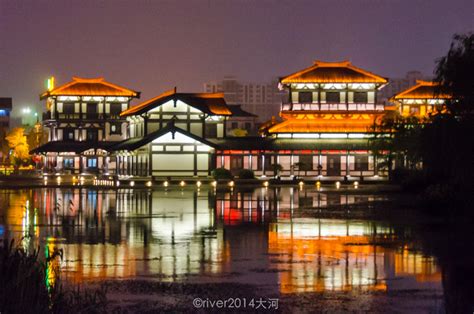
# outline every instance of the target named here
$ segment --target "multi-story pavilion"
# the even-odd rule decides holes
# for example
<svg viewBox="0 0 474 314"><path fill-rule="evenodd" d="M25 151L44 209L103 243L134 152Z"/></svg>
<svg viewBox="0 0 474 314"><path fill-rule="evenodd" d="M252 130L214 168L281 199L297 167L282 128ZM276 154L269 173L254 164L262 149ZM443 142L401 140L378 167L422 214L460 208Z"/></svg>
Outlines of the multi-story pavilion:
<svg viewBox="0 0 474 314"><path fill-rule="evenodd" d="M312 66L280 79L280 86L289 90L289 101L282 104L280 115L285 121L268 125L261 131L265 137L252 143L249 139L227 139L221 143L222 150L217 151L217 166L229 168L250 168L260 175L273 174L272 164L280 164L283 168L282 176L298 174L311 177L322 176L334 177L353 176L376 176L376 162L368 149L369 128L387 111L383 104L377 104L376 91L387 83L386 79L367 71L354 66L349 62L326 62L316 61Z"/></svg>
<svg viewBox="0 0 474 314"><path fill-rule="evenodd" d="M39 96L41 100L46 99L47 111L43 116L43 126L49 130L49 142L33 150L34 153L43 155L44 170L48 172L61 173L67 172L76 173L107 173L115 168L115 161L109 158L110 148L115 144L127 138L127 121L120 116L121 112L128 109L133 98L139 98L140 93L108 82L101 78L89 79L74 77L72 81L56 88L53 87Z"/></svg>
<svg viewBox="0 0 474 314"><path fill-rule="evenodd" d="M392 97L390 100L396 104L399 111L402 116L407 116L426 117L439 111L444 109L444 103L451 97L448 95L442 94L438 91L439 83L427 81L418 80L416 85L401 92Z"/></svg>

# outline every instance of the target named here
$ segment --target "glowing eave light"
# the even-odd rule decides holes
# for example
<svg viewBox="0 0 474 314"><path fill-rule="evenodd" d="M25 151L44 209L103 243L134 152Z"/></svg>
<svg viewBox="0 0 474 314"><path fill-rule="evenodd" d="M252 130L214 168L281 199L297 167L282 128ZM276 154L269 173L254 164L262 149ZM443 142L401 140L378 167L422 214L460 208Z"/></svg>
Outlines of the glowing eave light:
<svg viewBox="0 0 474 314"><path fill-rule="evenodd" d="M131 180L130 185L132 188L135 184L135 182L133 181L132 182Z"/></svg>
<svg viewBox="0 0 474 314"><path fill-rule="evenodd" d="M269 186L269 182L267 181L266 180L263 184L264 187L268 187Z"/></svg>
<svg viewBox="0 0 474 314"><path fill-rule="evenodd" d="M199 181L197 181L196 184L198 188L201 187L202 183Z"/></svg>
<svg viewBox="0 0 474 314"><path fill-rule="evenodd" d="M152 182L150 181L149 180L146 184L147 187L151 187L152 186Z"/></svg>
<svg viewBox="0 0 474 314"><path fill-rule="evenodd" d="M359 185L358 181L355 181L354 184L354 188L357 189Z"/></svg>
<svg viewBox="0 0 474 314"><path fill-rule="evenodd" d="M235 185L234 181L231 181L227 184L231 187L233 187Z"/></svg>
<svg viewBox="0 0 474 314"><path fill-rule="evenodd" d="M168 181L164 181L163 184L164 187L168 187L169 185Z"/></svg>
<svg viewBox="0 0 474 314"><path fill-rule="evenodd" d="M321 134L321 138L347 138L348 136L347 134L343 133L329 133L327 134Z"/></svg>
<svg viewBox="0 0 474 314"><path fill-rule="evenodd" d="M339 183L341 182L337 181L336 184L335 184L337 189L339 189L341 184Z"/></svg>
<svg viewBox="0 0 474 314"><path fill-rule="evenodd" d="M218 186L217 185L217 181L214 181L210 184L214 187Z"/></svg>
<svg viewBox="0 0 474 314"><path fill-rule="evenodd" d="M186 185L185 181L181 181L180 184L181 187L184 187Z"/></svg>

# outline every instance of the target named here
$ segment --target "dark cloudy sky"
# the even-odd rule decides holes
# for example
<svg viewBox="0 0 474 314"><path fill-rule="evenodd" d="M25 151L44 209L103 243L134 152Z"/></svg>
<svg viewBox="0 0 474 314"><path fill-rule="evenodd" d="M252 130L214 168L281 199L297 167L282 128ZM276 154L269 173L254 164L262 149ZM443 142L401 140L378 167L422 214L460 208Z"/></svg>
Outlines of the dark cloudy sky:
<svg viewBox="0 0 474 314"><path fill-rule="evenodd" d="M43 91L45 78L54 75L59 83L66 83L72 75L88 77L104 76L107 80L142 92L142 99L150 98L176 85L183 91L201 91L204 82L232 74L243 80L260 81L287 74L310 65L316 59L331 61L349 59L356 65L387 77L401 77L409 70L419 70L428 75L432 73L435 59L447 53L453 33L474 31L474 0L410 0L370 0L278 1L214 0L162 1L158 0L56 1L45 1L0 0L0 97L13 96L15 108L28 105L45 106L38 100L38 94Z"/></svg>

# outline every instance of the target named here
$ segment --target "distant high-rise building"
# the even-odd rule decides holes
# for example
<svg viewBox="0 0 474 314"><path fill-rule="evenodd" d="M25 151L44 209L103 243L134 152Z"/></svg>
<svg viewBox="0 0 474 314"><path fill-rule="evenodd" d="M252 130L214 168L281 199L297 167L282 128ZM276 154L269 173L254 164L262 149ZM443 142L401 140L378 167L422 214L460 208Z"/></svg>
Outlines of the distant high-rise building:
<svg viewBox="0 0 474 314"><path fill-rule="evenodd" d="M281 106L282 100L286 99L286 92L278 90L278 80L275 79L267 83L254 83L238 81L234 76L227 76L221 81L217 81L209 82L204 84L204 91L208 93L224 93L225 100L230 105L241 105L244 110L257 115L258 122L264 122L271 119L272 116L278 116Z"/></svg>
<svg viewBox="0 0 474 314"><path fill-rule="evenodd" d="M10 115L12 108L12 98L0 98L0 127L6 129L8 129L10 125Z"/></svg>
<svg viewBox="0 0 474 314"><path fill-rule="evenodd" d="M424 76L421 72L417 71L410 71L406 73L405 78L389 78L389 81L387 85L378 91L377 95L378 101L387 104L390 98L399 93L417 84L417 80L431 80L431 78Z"/></svg>

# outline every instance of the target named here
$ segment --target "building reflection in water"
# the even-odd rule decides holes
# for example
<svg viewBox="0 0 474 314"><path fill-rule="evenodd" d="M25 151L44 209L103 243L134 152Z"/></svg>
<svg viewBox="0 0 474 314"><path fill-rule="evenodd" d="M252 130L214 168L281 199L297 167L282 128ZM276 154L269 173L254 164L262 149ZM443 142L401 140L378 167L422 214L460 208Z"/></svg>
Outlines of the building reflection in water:
<svg viewBox="0 0 474 314"><path fill-rule="evenodd" d="M50 250L57 248L63 250L64 257L60 265L63 277L75 282L111 278L147 277L163 280L177 280L193 278L200 280L234 280L273 286L282 293L358 289L384 290L403 288L417 288L427 284L440 287L441 274L434 259L421 253L406 228L383 222L351 219L350 211L358 207L365 209L384 197L340 192L320 192L314 189L279 188L275 189L261 188L253 190L218 193L204 189L199 191L192 188L147 190L134 189L106 190L79 188L47 188L34 190L3 192L1 211L4 217L3 234L11 234L32 250L40 245Z"/></svg>
<svg viewBox="0 0 474 314"><path fill-rule="evenodd" d="M233 226L250 222L257 223L268 222L268 254L270 258L268 267L278 273L279 290L283 293L360 289L381 290L407 288L419 288L425 285L439 287L441 276L440 270L433 257L428 257L419 252L407 238L396 233L394 228L387 224L365 220L320 218L335 212L345 212L350 218L350 210L358 207L369 208L372 202L384 199L379 196L336 193L321 193L314 190L286 189L269 191L263 188L251 193L229 193L217 201L217 214L225 225Z"/></svg>

